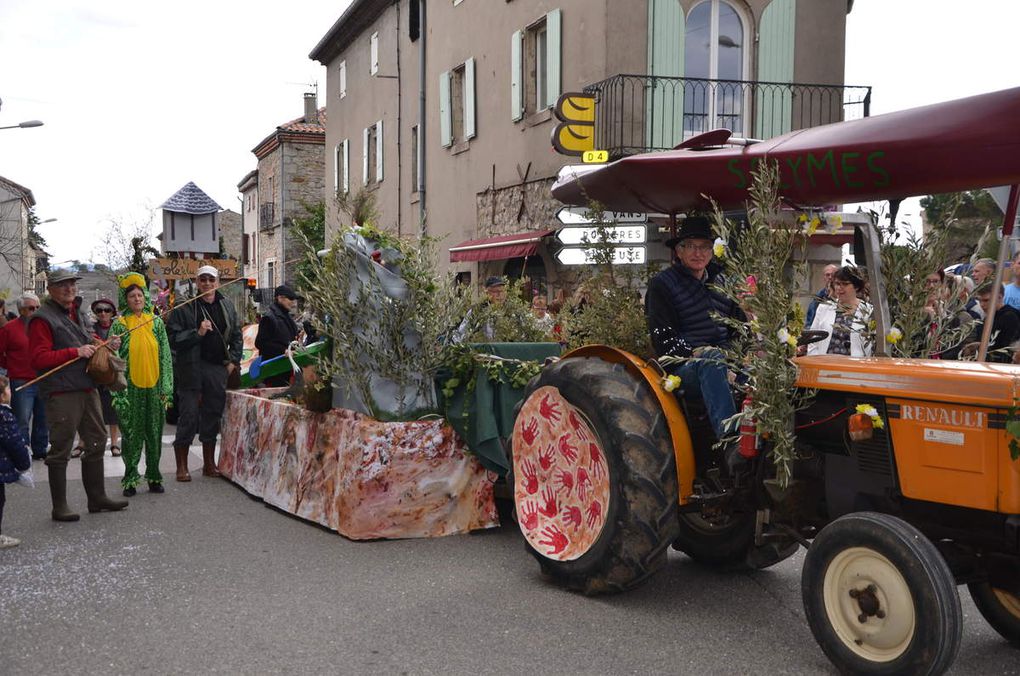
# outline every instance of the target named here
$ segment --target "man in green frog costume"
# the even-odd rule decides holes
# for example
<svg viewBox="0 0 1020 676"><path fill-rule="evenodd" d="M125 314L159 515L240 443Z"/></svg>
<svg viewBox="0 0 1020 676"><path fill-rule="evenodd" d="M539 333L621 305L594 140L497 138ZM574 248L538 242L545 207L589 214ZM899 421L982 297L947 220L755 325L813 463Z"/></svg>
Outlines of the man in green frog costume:
<svg viewBox="0 0 1020 676"><path fill-rule="evenodd" d="M134 496L141 479L138 466L144 444L146 464L145 475L151 493L164 493L163 482L159 469L166 408L172 400L173 386L172 358L164 321L153 313L147 282L139 272L118 276L118 297L120 313L110 328L110 336L121 335L120 357L127 363L126 375L127 388L113 394L113 405L119 417L122 431L122 446L125 474L122 483L125 496Z"/></svg>

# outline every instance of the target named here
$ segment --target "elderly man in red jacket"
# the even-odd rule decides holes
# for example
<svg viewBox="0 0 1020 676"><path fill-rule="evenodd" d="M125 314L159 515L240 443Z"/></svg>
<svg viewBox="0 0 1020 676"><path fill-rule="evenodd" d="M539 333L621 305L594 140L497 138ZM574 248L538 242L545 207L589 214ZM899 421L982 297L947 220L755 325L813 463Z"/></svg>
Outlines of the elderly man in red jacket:
<svg viewBox="0 0 1020 676"><path fill-rule="evenodd" d="M89 512L115 511L127 508L127 501L113 500L106 496L103 460L107 438L98 390L86 371L87 362L97 348L93 343L93 328L80 311L81 299L77 295L77 282L81 278L68 271L53 271L48 278L48 298L30 321L28 330L33 368L42 375L58 367L62 367L39 381L39 389L44 399L47 419L50 425L51 447L46 459L53 508L52 519L59 521L78 521L79 515L71 510L66 501L66 469L76 432L84 449L81 465ZM119 349L120 339L115 337L108 343L113 350Z"/></svg>
<svg viewBox="0 0 1020 676"><path fill-rule="evenodd" d="M30 446L33 459L45 459L49 442L49 436L43 399L39 395L37 383L26 387L26 383L36 377L36 371L32 368L30 348L27 331L29 321L40 306L40 299L32 292L26 292L16 300L19 317L0 328L0 366L7 370L12 392L11 407L17 419L25 445Z"/></svg>

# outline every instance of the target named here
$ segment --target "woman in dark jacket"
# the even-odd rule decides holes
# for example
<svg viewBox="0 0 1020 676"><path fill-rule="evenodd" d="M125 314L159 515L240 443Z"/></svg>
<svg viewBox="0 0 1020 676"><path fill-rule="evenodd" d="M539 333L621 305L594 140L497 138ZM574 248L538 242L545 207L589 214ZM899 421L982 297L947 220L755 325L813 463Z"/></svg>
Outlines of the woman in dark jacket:
<svg viewBox="0 0 1020 676"><path fill-rule="evenodd" d="M5 484L16 482L20 473L28 470L32 466L28 447L25 443L15 416L10 406L11 394L8 378L0 375L0 527L2 527L2 520L5 501ZM0 533L0 550L20 545L20 540Z"/></svg>

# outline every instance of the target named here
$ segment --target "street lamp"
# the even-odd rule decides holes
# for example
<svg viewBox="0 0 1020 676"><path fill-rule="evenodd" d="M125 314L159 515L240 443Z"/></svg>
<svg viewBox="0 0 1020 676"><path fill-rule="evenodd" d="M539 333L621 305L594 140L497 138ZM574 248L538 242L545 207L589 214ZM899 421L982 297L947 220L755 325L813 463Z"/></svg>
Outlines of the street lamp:
<svg viewBox="0 0 1020 676"><path fill-rule="evenodd" d="M24 121L16 125L4 126L0 126L0 129L21 128L26 128L43 126L43 122L39 120L27 120L29 121Z"/></svg>

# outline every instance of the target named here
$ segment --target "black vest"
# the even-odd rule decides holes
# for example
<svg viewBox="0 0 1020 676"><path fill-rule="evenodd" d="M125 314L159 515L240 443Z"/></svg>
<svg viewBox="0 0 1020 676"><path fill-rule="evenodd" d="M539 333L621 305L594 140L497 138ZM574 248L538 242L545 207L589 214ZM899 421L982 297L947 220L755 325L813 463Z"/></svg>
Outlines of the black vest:
<svg viewBox="0 0 1020 676"><path fill-rule="evenodd" d="M80 306L77 310L78 322L73 322L67 311L51 299L47 299L33 316L32 321L39 320L46 322L51 330L53 341L53 350L57 350L82 346L93 342L91 327L84 321ZM40 392L45 396L57 392L81 391L94 388L95 384L86 373L87 359L77 359L74 363L61 369L38 383Z"/></svg>

